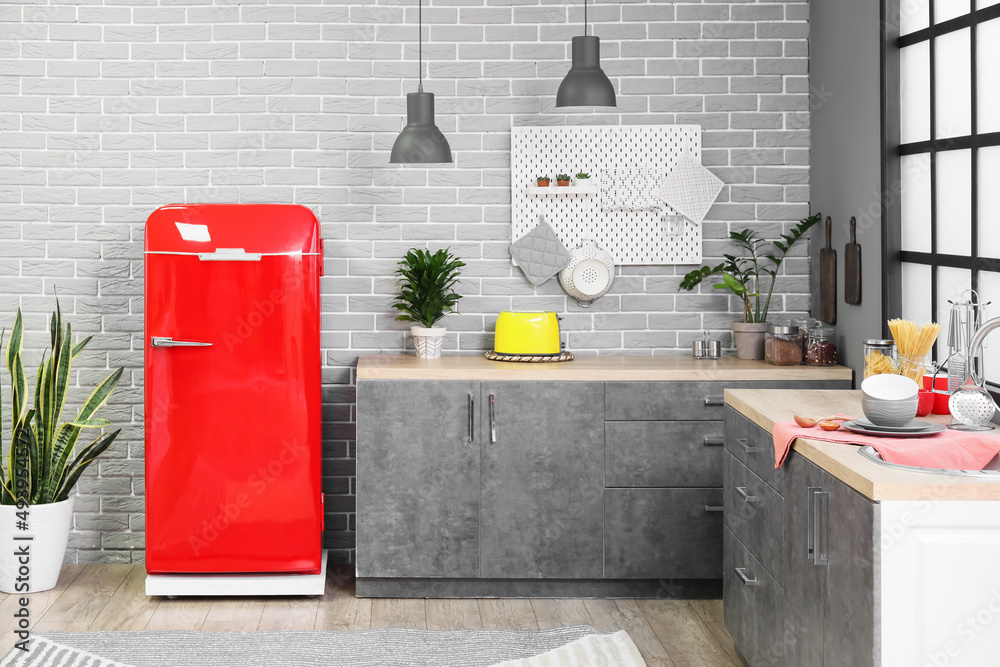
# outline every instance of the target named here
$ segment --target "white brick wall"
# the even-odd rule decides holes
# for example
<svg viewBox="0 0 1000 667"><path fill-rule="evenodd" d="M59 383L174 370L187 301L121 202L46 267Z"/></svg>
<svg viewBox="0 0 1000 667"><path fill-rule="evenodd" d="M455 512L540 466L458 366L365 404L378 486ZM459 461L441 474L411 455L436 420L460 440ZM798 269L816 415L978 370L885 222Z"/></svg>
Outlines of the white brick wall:
<svg viewBox="0 0 1000 667"><path fill-rule="evenodd" d="M80 384L91 385L118 364L128 371L108 413L125 431L96 472L81 482L69 559L81 561L141 561L143 541L142 427L142 227L152 209L171 202L292 202L310 206L322 221L327 253L324 278L325 438L328 544L341 562L353 556L353 365L360 352L402 349L406 337L389 310L394 263L410 246L450 247L467 262L460 314L447 318L449 349L471 352L490 348L494 314L503 308L553 309L564 313L569 347L579 354L658 354L682 351L703 327L724 335L730 322L727 299L717 293L676 294L680 275L691 267L624 267L612 291L587 312L568 300L553 280L534 290L509 262L509 129L512 124L697 123L703 126L704 160L728 184L705 224L705 256L712 259L725 251L728 230L750 225L771 236L808 213L809 88L806 2L598 2L589 8L593 32L602 38L603 66L619 90L619 113L599 115L563 114L553 108L556 87L569 66L569 39L581 31L583 4L538 0L427 0L424 15L426 89L437 94L437 121L454 148L455 164L444 168L390 167L387 154L405 115L405 93L416 89L416 2L232 3L209 0L62 0L58 3L0 5L0 318L8 327L18 304L26 313L35 351L45 345L44 322L57 288L76 331L100 334L80 365ZM776 311L801 312L809 307L808 263L803 245L780 280Z"/></svg>

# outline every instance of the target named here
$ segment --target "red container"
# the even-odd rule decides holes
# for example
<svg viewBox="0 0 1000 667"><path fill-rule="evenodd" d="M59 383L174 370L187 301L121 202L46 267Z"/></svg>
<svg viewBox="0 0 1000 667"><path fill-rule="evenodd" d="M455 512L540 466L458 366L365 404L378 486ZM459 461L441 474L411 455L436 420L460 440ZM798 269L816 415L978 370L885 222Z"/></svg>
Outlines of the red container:
<svg viewBox="0 0 1000 667"><path fill-rule="evenodd" d="M946 393L934 393L934 403L932 413L940 415L951 415L948 405L950 395ZM947 392L948 388L948 378L939 376L935 379L934 388L941 391ZM923 382L924 389L931 389L932 375L924 375Z"/></svg>
<svg viewBox="0 0 1000 667"><path fill-rule="evenodd" d="M918 392L918 406L916 414L917 417L923 417L931 414L933 408L936 400L936 395L931 389L920 389Z"/></svg>
<svg viewBox="0 0 1000 667"><path fill-rule="evenodd" d="M323 511L321 488L320 276L323 256L318 221L308 208L288 205L176 205L159 208L147 220L145 231L145 405L146 567L148 573L320 573Z"/></svg>

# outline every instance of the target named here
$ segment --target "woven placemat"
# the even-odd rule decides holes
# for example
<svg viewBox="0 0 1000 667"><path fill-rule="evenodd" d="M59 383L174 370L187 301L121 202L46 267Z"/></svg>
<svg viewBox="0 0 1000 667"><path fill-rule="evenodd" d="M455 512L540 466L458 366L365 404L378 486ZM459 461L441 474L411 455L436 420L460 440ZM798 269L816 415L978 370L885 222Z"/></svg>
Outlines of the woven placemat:
<svg viewBox="0 0 1000 667"><path fill-rule="evenodd" d="M573 353L565 351L557 355L516 355L502 354L494 351L490 351L485 354L487 359L495 361L530 363L550 363L570 361L574 359Z"/></svg>

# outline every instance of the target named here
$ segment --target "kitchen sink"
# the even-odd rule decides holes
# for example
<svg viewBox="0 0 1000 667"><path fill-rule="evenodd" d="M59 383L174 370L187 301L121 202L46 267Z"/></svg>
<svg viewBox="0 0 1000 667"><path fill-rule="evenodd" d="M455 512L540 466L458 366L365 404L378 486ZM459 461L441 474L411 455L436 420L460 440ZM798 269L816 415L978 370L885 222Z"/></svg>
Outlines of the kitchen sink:
<svg viewBox="0 0 1000 667"><path fill-rule="evenodd" d="M863 446L858 450L861 455L880 465L907 471L970 477L1000 481L1000 455L992 459L983 470L956 470L921 467L890 463L883 460L877 451L871 446Z"/></svg>

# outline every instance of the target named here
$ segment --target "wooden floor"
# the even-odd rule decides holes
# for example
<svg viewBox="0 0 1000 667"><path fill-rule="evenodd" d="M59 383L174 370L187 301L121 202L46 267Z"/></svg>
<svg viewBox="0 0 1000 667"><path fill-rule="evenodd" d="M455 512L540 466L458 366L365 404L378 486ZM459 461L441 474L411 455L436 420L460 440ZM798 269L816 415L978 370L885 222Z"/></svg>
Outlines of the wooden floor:
<svg viewBox="0 0 1000 667"><path fill-rule="evenodd" d="M324 598L198 598L170 599L144 596L144 565L85 565L65 565L56 589L30 595L32 631L44 634L46 630L85 631L129 631L169 629L214 631L251 630L355 630L390 627L438 630L501 628L526 630L585 624L607 631L626 629L651 667L706 667L740 665L731 640L722 626L722 602L718 600L464 599L441 600L383 599L356 599L351 568L331 569ZM18 606L17 597L0 594L0 615L3 632L0 657L13 646L12 618Z"/></svg>

